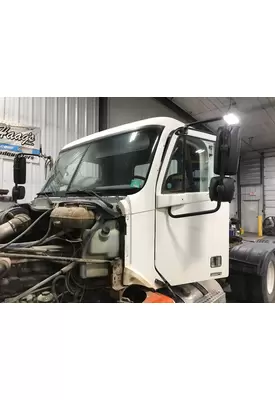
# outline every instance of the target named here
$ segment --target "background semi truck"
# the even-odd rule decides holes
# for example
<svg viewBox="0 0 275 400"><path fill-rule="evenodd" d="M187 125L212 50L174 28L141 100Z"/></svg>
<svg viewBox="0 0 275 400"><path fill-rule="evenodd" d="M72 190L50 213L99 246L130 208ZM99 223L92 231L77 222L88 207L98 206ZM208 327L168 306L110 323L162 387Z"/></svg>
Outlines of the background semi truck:
<svg viewBox="0 0 275 400"><path fill-rule="evenodd" d="M275 280L273 245L268 243L231 243L229 253L229 206L234 194L234 177L238 168L240 152L240 127L221 126L216 136L195 130L195 126L184 125L179 121L169 118L153 118L106 130L83 138L66 145L62 150L43 188L34 200L29 203L23 203L26 175L26 161L23 155L15 156L13 203L3 207L0 216L0 300L8 302L172 302L225 302L224 288L229 282L231 294L236 300L274 302Z"/></svg>

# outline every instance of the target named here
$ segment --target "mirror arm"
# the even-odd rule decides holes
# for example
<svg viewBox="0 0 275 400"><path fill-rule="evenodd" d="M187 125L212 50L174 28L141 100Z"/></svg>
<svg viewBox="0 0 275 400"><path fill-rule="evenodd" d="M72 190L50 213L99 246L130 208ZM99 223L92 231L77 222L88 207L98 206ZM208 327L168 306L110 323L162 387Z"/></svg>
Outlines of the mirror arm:
<svg viewBox="0 0 275 400"><path fill-rule="evenodd" d="M223 117L217 117L213 118L204 120L197 121L186 124L182 127L178 128L175 132L176 135L185 135L188 133L188 129L191 128L195 127L197 125L205 124L219 121L223 120Z"/></svg>
<svg viewBox="0 0 275 400"><path fill-rule="evenodd" d="M168 206L168 215L172 218L180 218L196 216L211 214L216 212L220 209L223 198L224 200L223 193L224 189L225 191L225 186L224 181L226 173L226 167L228 159L230 156L229 152L231 145L231 139L230 132L226 132L226 135L222 135L222 142L220 145L220 156L219 165L218 184L216 188L217 198L217 204L215 208L210 210L190 213L174 215L172 212L172 206ZM219 117L203 121L199 121L188 124L183 127L178 128L175 132L176 135L181 135L185 136L188 132L188 128L193 126L199 123L205 123L218 121L223 118Z"/></svg>
<svg viewBox="0 0 275 400"><path fill-rule="evenodd" d="M211 214L216 212L220 210L221 204L221 200L222 196L220 194L218 199L216 207L214 209L203 211L176 215L172 214L172 206L168 207L168 215L172 218L182 218L196 216ZM222 185L224 177L224 158L225 154L228 150L228 145L227 147L225 143L222 154L221 167L220 180L220 184L216 190L220 193L222 190ZM184 135L185 138L189 127L194 125L200 122L194 122L196 123L191 123L182 128L180 128L174 133L177 135ZM207 122L212 122L220 120L222 118L214 118L211 120L207 120Z"/></svg>

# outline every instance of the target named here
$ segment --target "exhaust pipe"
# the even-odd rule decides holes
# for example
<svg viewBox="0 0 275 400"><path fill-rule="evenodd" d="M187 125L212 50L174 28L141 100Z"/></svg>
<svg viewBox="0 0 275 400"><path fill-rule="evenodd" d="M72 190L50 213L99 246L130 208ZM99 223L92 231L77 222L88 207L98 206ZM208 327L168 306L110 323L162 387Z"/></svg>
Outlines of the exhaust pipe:
<svg viewBox="0 0 275 400"><path fill-rule="evenodd" d="M9 237L22 232L27 229L31 222L31 218L26 214L19 214L7 222L1 225L0 226L0 244L1 242Z"/></svg>

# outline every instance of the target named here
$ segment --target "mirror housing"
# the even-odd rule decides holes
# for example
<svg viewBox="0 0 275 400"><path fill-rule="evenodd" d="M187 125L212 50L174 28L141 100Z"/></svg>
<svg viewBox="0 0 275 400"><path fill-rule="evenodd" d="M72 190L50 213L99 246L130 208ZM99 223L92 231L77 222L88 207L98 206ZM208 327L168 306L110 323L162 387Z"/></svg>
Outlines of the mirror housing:
<svg viewBox="0 0 275 400"><path fill-rule="evenodd" d="M227 126L225 127L221 127L218 129L217 136L215 151L214 160L214 174L222 176L232 176L237 174L239 164L241 143L240 132L240 126Z"/></svg>
<svg viewBox="0 0 275 400"><path fill-rule="evenodd" d="M12 193L12 197L13 201L17 202L17 200L23 200L25 197L25 187L23 186L15 186L14 188L13 186Z"/></svg>
<svg viewBox="0 0 275 400"><path fill-rule="evenodd" d="M211 201L224 202L232 203L233 198L235 190L235 184L234 179L229 177L224 177L221 181L221 177L217 176L219 177L213 177L210 182L209 192L209 196Z"/></svg>
<svg viewBox="0 0 275 400"><path fill-rule="evenodd" d="M14 158L14 164L13 168L14 172L14 181L15 185L21 185L26 183L26 158L20 154L17 154Z"/></svg>
<svg viewBox="0 0 275 400"><path fill-rule="evenodd" d="M214 159L214 172L217 176L212 178L210 182L209 195L211 201L216 201L219 205L223 202L231 203L232 202L235 190L235 184L234 179L230 177L236 175L238 170L239 165L241 144L240 130L240 126L227 126L218 128L217 136Z"/></svg>

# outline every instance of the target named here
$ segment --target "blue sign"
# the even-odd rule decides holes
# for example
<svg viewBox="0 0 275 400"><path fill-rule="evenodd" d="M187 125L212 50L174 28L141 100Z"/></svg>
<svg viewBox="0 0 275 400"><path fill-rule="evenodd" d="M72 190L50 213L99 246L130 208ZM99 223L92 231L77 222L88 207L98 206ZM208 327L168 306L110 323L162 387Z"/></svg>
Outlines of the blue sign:
<svg viewBox="0 0 275 400"><path fill-rule="evenodd" d="M16 145L12 145L4 143L0 143L0 149L3 150L18 152L22 152L22 148Z"/></svg>

